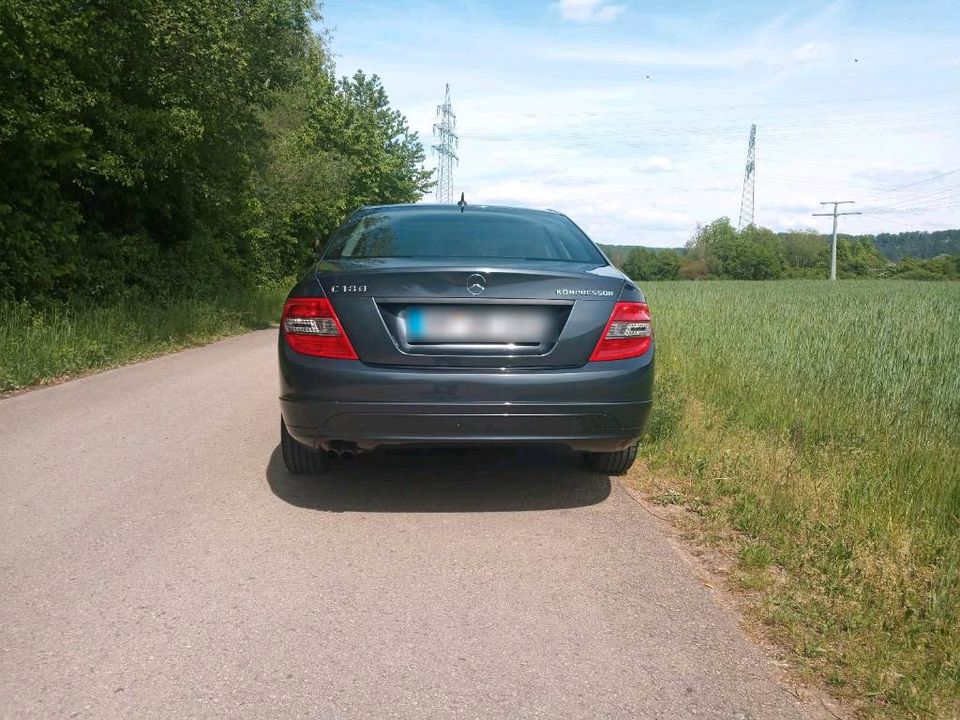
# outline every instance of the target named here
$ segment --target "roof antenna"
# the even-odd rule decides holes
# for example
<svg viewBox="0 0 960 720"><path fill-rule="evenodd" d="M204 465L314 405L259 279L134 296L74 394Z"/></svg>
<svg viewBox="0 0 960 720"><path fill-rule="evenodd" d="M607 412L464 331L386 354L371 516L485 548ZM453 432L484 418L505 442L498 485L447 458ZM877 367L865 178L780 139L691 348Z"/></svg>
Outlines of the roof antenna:
<svg viewBox="0 0 960 720"><path fill-rule="evenodd" d="M464 193L465 192L461 192L461 197L457 204L460 208L462 214L467 204L465 200Z"/></svg>

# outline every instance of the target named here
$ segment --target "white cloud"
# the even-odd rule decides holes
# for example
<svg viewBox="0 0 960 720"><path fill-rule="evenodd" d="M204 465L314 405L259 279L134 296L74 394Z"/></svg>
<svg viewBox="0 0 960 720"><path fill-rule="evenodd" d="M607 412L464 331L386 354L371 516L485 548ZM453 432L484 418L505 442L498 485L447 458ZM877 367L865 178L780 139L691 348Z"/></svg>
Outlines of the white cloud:
<svg viewBox="0 0 960 720"><path fill-rule="evenodd" d="M673 161L667 156L658 155L650 157L636 165L633 168L639 172L648 173L668 172L673 169Z"/></svg>
<svg viewBox="0 0 960 720"><path fill-rule="evenodd" d="M610 4L602 0L560 0L557 5L564 19L585 22L610 22L626 10L624 5Z"/></svg>
<svg viewBox="0 0 960 720"><path fill-rule="evenodd" d="M812 41L804 44L794 49L790 56L791 59L800 62L810 62L830 58L835 55L831 44Z"/></svg>

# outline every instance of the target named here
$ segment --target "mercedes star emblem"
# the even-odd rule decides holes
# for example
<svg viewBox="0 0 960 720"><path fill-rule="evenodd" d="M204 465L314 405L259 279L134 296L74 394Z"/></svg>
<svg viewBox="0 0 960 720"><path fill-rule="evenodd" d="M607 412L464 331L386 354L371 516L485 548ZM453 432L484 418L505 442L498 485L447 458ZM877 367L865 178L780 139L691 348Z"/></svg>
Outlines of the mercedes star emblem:
<svg viewBox="0 0 960 720"><path fill-rule="evenodd" d="M481 294L485 291L486 285L486 279L482 274L474 273L467 280L467 289L470 294L475 295Z"/></svg>

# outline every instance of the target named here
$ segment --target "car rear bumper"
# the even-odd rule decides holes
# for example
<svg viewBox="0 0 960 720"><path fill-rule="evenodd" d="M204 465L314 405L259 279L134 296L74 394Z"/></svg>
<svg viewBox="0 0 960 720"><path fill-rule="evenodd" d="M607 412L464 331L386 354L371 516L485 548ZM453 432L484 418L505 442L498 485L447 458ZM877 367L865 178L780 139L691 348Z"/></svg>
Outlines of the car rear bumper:
<svg viewBox="0 0 960 720"><path fill-rule="evenodd" d="M653 372L652 351L642 358L589 364L579 368L513 371L479 371L376 367L357 361L320 359L294 353L280 341L281 410L289 432L299 443L319 449L340 448L370 449L389 445L562 444L577 450L614 451L629 446L641 435L651 408Z"/></svg>
<svg viewBox="0 0 960 720"><path fill-rule="evenodd" d="M584 405L480 404L463 405L300 402L288 399L282 401L282 412L289 431L297 441L314 448L342 447L368 449L384 445L483 444L563 444L578 450L611 451L627 448L641 433L650 409L650 403L629 403Z"/></svg>

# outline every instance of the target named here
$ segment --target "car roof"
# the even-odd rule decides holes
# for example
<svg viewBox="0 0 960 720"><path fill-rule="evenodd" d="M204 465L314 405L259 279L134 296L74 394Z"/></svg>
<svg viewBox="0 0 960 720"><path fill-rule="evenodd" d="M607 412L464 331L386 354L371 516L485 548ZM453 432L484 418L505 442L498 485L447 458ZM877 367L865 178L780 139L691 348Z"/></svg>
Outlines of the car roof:
<svg viewBox="0 0 960 720"><path fill-rule="evenodd" d="M435 203L404 203L402 204L366 205L359 208L354 212L365 214L370 212L399 213L433 214L442 213L461 213L461 207L454 203L447 204ZM468 203L462 210L466 212L488 212L500 214L521 215L544 215L557 216L562 214L557 211L548 209L544 210L512 206L472 204Z"/></svg>

